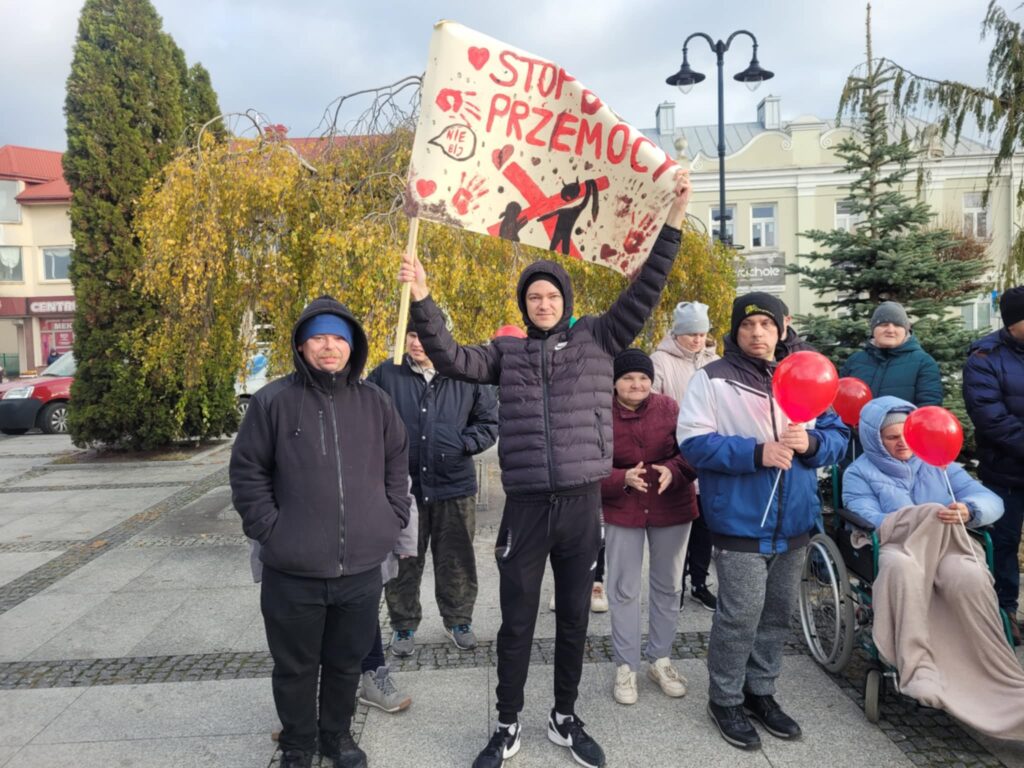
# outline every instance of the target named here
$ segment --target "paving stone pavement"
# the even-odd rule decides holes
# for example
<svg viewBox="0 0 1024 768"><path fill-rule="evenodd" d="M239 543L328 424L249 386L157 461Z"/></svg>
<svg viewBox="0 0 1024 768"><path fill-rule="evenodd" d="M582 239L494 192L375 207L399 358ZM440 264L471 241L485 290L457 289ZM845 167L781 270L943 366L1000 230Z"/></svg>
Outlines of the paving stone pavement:
<svg viewBox="0 0 1024 768"><path fill-rule="evenodd" d="M74 455L69 441L58 436L28 435L0 440L0 766L271 766L279 760L269 732L278 727L268 683L272 667L258 611L258 591L248 573L248 553L226 483L227 443L180 461L51 464ZM861 710L866 659L858 654L841 674L829 675L812 662L797 630L787 647L780 696L805 727L806 737L795 745L768 739L760 752L742 753L727 746L711 729L704 712L706 683L705 657L711 615L688 600L682 612L672 657L691 684L689 696L669 701L643 679L639 704L622 708L609 697L613 669L608 614L592 614L578 711L607 750L610 766L730 765L859 767L865 765L1024 766L1024 747L973 735L948 716L893 694L884 699L880 724L867 724ZM412 657L390 660L398 682L415 700L408 712L393 716L359 706L352 729L375 766L468 766L493 727L494 638L500 619L491 547L503 500L493 453L477 465L481 486L477 543L481 590L474 622L481 644L472 652L459 652L445 637L433 603L433 577L428 565L422 591L424 615ZM543 730L550 694L555 619L545 603L552 585L546 574L524 713L524 748L508 767L573 765L565 751L547 742ZM391 632L383 604L380 618L386 638Z"/></svg>

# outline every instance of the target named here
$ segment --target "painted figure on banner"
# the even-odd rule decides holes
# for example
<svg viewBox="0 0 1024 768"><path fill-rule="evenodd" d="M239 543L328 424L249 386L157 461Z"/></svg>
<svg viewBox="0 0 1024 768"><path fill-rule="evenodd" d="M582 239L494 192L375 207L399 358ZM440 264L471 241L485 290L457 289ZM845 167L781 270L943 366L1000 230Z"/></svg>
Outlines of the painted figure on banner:
<svg viewBox="0 0 1024 768"><path fill-rule="evenodd" d="M560 252L571 257L591 261L632 276L641 266L673 199L673 170L678 164L653 142L618 117L600 98L556 64L449 21L435 25L423 88L422 110L415 138L406 193L407 215Z"/></svg>

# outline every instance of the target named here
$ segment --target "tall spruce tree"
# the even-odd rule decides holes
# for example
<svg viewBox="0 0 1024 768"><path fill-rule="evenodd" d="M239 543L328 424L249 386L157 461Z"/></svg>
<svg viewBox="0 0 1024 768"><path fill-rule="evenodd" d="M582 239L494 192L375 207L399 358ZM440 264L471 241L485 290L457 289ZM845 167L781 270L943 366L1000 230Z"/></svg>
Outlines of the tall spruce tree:
<svg viewBox="0 0 1024 768"><path fill-rule="evenodd" d="M821 248L803 256L809 263L790 266L819 298L813 306L824 313L801 318L801 326L838 367L870 337L869 318L879 303L889 299L903 304L914 322L914 334L942 368L947 406L956 412L966 426L959 381L960 370L973 334L964 329L962 321L950 311L976 298L984 287L983 277L989 265L982 245L959 234L933 226L931 206L916 197L917 184L908 165L918 155L905 131L897 131L888 117L889 92L896 73L883 61L875 60L872 55L869 6L867 26L867 62L862 75L849 78L846 88L856 90L861 113L854 135L837 144L836 154L845 161L844 172L857 175L849 188L849 207L859 222L854 230L811 231L804 233Z"/></svg>
<svg viewBox="0 0 1024 768"><path fill-rule="evenodd" d="M68 419L75 444L101 443L149 448L188 434L220 433L232 425L233 414L199 429L177 410L182 382L147 374L136 351L138 339L156 319L159 309L136 288L136 274L143 257L133 227L134 207L149 180L158 174L180 145L186 122L187 100L177 56L184 60L170 36L162 31L160 18L149 0L87 0L82 9L65 103L68 147L63 159L64 173L72 192L71 223L75 246L70 272L77 303L74 350L78 364Z"/></svg>

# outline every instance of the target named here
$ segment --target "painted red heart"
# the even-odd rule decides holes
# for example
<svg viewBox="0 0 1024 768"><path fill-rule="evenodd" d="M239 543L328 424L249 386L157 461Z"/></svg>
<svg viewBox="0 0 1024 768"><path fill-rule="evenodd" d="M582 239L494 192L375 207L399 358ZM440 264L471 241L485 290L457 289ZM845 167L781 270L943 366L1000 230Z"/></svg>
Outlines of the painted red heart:
<svg viewBox="0 0 1024 768"><path fill-rule="evenodd" d="M492 160L496 168L499 169L510 159L514 151L513 145L506 145L499 150L495 150L492 154Z"/></svg>
<svg viewBox="0 0 1024 768"><path fill-rule="evenodd" d="M602 102L598 96L589 90L584 90L582 96L581 108L584 113L588 115L593 115L601 108Z"/></svg>
<svg viewBox="0 0 1024 768"><path fill-rule="evenodd" d="M607 261L611 261L612 258L617 255L617 251L613 248L606 244L602 244L600 252L600 259Z"/></svg>
<svg viewBox="0 0 1024 768"><path fill-rule="evenodd" d="M469 61L474 68L479 71L485 65L489 58L489 50L485 48L475 47L470 47L468 50L468 57Z"/></svg>
<svg viewBox="0 0 1024 768"><path fill-rule="evenodd" d="M428 180L421 179L416 182L416 191L422 199L430 196L436 190L437 186L435 182Z"/></svg>

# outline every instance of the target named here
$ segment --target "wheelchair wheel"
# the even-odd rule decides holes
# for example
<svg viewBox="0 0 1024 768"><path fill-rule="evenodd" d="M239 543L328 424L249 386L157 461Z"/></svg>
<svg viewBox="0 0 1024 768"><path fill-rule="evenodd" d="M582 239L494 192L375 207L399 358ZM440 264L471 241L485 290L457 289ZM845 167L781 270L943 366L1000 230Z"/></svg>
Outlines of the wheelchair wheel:
<svg viewBox="0 0 1024 768"><path fill-rule="evenodd" d="M829 672L840 672L848 663L854 648L854 609L846 567L835 542L826 534L816 534L808 545L803 566L799 598L800 614L803 633L813 658Z"/></svg>
<svg viewBox="0 0 1024 768"><path fill-rule="evenodd" d="M864 711L867 720L872 723L877 723L880 716L880 704L883 691L884 679L881 672L877 669L872 668L866 673L864 695Z"/></svg>

